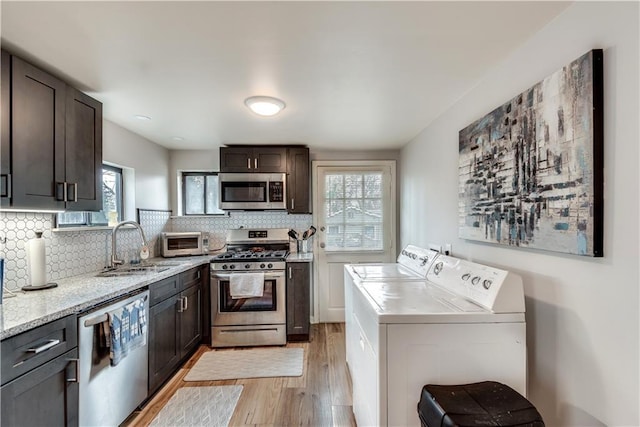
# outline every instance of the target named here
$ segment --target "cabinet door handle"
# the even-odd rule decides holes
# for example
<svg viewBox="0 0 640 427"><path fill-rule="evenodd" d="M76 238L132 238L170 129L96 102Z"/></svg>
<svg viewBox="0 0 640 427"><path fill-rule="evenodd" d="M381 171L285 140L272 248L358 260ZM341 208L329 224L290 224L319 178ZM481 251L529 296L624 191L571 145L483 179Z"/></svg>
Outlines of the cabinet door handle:
<svg viewBox="0 0 640 427"><path fill-rule="evenodd" d="M291 200L291 208L292 210L295 209L295 200L293 197Z"/></svg>
<svg viewBox="0 0 640 427"><path fill-rule="evenodd" d="M75 362L75 378L66 378L66 382L79 382L79 359L77 358L68 358L70 359L66 359L70 362Z"/></svg>
<svg viewBox="0 0 640 427"><path fill-rule="evenodd" d="M184 296L186 297L183 297L184 301L184 311L188 310L188 297Z"/></svg>
<svg viewBox="0 0 640 427"><path fill-rule="evenodd" d="M56 200L59 201L66 201L67 197L67 187L66 182L60 182L56 183Z"/></svg>
<svg viewBox="0 0 640 427"><path fill-rule="evenodd" d="M289 279L292 279L292 268L290 267L288 268L289 274Z"/></svg>
<svg viewBox="0 0 640 427"><path fill-rule="evenodd" d="M78 187L77 183L65 183L65 201L72 202L77 202L77 187ZM73 195L73 197L71 200L71 195Z"/></svg>
<svg viewBox="0 0 640 427"><path fill-rule="evenodd" d="M253 168L258 169L258 160L256 157L254 160L254 165L255 167Z"/></svg>
<svg viewBox="0 0 640 427"><path fill-rule="evenodd" d="M179 303L178 312L181 313L184 311L184 301L182 297L179 297L178 300Z"/></svg>
<svg viewBox="0 0 640 427"><path fill-rule="evenodd" d="M251 159L249 158L247 159L248 165L248 169L251 169Z"/></svg>
<svg viewBox="0 0 640 427"><path fill-rule="evenodd" d="M2 181L2 189L0 195L0 197L4 197L11 198L11 191L12 187L11 180L11 174L2 174L1 176L0 174L0 178Z"/></svg>
<svg viewBox="0 0 640 427"><path fill-rule="evenodd" d="M37 354L47 350L59 344L61 340L57 339L50 339L52 340L48 340L43 344L37 347L33 347L29 348L26 350L27 352Z"/></svg>

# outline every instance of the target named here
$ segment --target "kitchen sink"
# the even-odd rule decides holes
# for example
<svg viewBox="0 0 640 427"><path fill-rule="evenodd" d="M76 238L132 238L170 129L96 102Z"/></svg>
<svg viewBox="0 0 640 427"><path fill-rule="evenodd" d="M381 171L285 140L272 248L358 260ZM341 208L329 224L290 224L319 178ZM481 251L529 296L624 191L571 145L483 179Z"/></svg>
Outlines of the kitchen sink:
<svg viewBox="0 0 640 427"><path fill-rule="evenodd" d="M97 274L97 277L117 277L124 276L143 275L145 274L162 272L167 270L171 267L181 265L176 263L171 264L165 263L154 263L152 264L133 265L115 268L107 269Z"/></svg>

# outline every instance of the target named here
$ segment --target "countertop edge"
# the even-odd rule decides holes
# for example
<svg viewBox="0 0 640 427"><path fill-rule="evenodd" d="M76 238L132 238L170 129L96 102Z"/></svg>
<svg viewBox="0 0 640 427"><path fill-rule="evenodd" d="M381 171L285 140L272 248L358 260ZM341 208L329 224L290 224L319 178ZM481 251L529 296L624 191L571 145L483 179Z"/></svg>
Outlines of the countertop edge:
<svg viewBox="0 0 640 427"><path fill-rule="evenodd" d="M184 272L201 265L207 264L211 261L209 257L202 257L202 259L195 259L191 258L187 260L182 259L185 265L175 266L165 271L151 275L139 276L125 276L130 280L140 279L133 283L119 287L110 292L107 292L79 303L74 303L66 307L60 308L36 318L22 322L0 331L0 340L5 340L9 338L72 314L79 314L91 308L106 302L126 295L161 280ZM61 284L72 281L76 281L95 277L97 273L90 273L57 281ZM57 288L49 290L37 291L41 296L46 297L46 292L51 291L55 291ZM13 303L8 299L3 302L3 311L5 305ZM24 298L21 294L14 298Z"/></svg>

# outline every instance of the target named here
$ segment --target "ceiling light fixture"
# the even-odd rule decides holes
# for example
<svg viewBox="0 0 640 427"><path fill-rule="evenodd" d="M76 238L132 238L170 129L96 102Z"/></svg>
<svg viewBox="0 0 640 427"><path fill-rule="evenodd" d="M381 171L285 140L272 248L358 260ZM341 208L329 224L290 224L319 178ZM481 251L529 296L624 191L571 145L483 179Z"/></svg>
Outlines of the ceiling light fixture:
<svg viewBox="0 0 640 427"><path fill-rule="evenodd" d="M151 117L143 115L135 115L134 117L140 120L145 121L150 121L151 119Z"/></svg>
<svg viewBox="0 0 640 427"><path fill-rule="evenodd" d="M258 115L265 116L272 116L278 113L286 107L285 103L281 100L276 98L265 96L253 96L248 98L244 100L245 105Z"/></svg>
<svg viewBox="0 0 640 427"><path fill-rule="evenodd" d="M182 137L178 136L174 136L171 138L175 141L182 141L185 139Z"/></svg>

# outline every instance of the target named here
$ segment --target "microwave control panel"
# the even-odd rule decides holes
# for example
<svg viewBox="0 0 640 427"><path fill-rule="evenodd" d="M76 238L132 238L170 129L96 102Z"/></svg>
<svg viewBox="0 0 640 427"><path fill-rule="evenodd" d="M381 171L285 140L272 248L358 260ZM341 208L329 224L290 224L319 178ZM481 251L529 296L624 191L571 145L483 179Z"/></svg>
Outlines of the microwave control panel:
<svg viewBox="0 0 640 427"><path fill-rule="evenodd" d="M283 190L284 186L282 181L269 181L269 202L284 202L284 192Z"/></svg>

